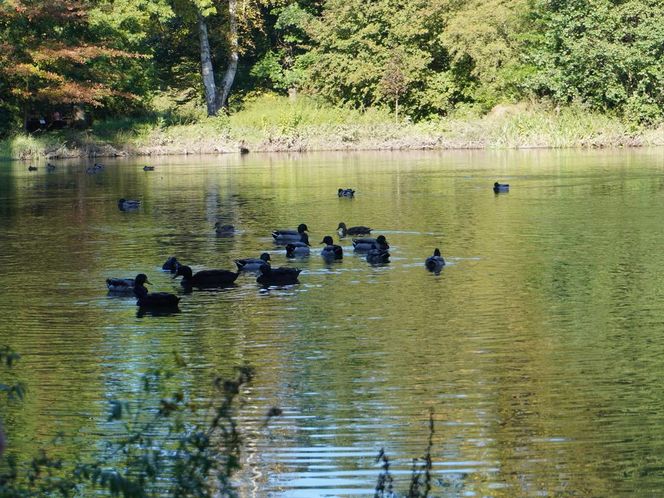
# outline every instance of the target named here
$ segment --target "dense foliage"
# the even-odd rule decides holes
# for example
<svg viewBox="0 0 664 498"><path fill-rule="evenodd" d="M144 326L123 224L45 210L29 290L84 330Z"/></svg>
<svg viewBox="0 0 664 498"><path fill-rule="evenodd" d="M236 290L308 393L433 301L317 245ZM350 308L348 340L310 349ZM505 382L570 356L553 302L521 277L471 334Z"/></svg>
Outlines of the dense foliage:
<svg viewBox="0 0 664 498"><path fill-rule="evenodd" d="M127 109L149 110L156 96L168 95L174 104L208 101L209 114L230 102L231 107L241 105L243 95L253 91L273 91L285 94L307 93L335 104L357 108L384 107L399 115L421 120L446 115L460 107L485 112L500 103L539 99L554 106L573 103L640 123L659 124L664 108L664 3L652 0L298 0L18 0L0 1L0 122L19 124L33 111L63 104L84 104L98 115L127 113ZM209 107L222 87L229 91L217 96L217 107ZM207 60L201 29L206 31Z"/></svg>

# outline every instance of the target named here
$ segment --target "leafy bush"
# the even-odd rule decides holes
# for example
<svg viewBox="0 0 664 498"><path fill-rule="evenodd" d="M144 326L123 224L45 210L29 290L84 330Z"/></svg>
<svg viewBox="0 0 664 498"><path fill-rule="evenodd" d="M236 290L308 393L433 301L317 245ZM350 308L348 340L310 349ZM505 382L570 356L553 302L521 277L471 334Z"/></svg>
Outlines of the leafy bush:
<svg viewBox="0 0 664 498"><path fill-rule="evenodd" d="M246 366L238 368L235 378L228 380L217 378L214 382L214 395L208 403L195 402L189 399L187 392L180 388L169 390L169 385L178 380L178 373L187 366L182 357L175 353L175 368L166 370L156 369L147 372L142 379L142 398L133 402L114 400L110 403L109 422L117 426L121 433L119 438L105 437L109 450L95 460L86 462L72 462L50 457L48 451L43 449L28 462L18 462L14 455L7 456L5 468L0 475L0 496L7 497L89 494L96 490L127 498L142 498L159 494L171 496L237 496L229 479L240 466L241 437L235 420L234 405L244 385L252 380L254 373L252 368ZM0 358L9 369L19 357L9 349L0 350ZM24 388L4 384L0 386L5 392L22 395ZM266 422L282 412L274 407L266 416Z"/></svg>

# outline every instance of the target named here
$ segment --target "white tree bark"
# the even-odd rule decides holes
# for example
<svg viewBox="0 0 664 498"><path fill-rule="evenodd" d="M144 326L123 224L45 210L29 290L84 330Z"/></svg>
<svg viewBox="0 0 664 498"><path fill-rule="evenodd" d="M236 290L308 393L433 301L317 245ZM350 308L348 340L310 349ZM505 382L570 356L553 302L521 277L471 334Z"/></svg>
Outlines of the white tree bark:
<svg viewBox="0 0 664 498"><path fill-rule="evenodd" d="M228 104L228 99L234 80L237 71L239 56L239 42L238 33L237 10L237 0L228 0L229 8L229 32L230 52L228 60L228 65L221 83L221 88L217 96L217 109L226 108Z"/></svg>
<svg viewBox="0 0 664 498"><path fill-rule="evenodd" d="M201 73L204 89L208 115L213 116L217 114L219 108L216 103L217 95L217 91L215 81L208 35L207 25L203 17L199 12L198 17L198 28L200 48L201 66Z"/></svg>
<svg viewBox="0 0 664 498"><path fill-rule="evenodd" d="M228 99L237 71L239 56L239 44L237 10L237 0L228 0L229 16L229 37L230 51L228 59L228 64L219 88L217 88L214 70L212 62L207 26L205 19L202 14L198 13L198 26L201 63L201 72L205 94L208 116L215 116L220 109L227 107Z"/></svg>

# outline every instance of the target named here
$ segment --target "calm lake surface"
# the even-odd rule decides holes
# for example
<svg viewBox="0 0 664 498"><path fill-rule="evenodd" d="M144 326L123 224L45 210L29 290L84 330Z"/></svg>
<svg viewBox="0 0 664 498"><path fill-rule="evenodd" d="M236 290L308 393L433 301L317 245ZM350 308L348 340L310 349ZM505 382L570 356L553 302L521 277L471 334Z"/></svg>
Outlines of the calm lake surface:
<svg viewBox="0 0 664 498"><path fill-rule="evenodd" d="M619 151L542 151L289 154L106 160L102 173L86 175L87 162L57 162L57 171L28 172L26 162L0 163L0 265L2 269L0 341L23 355L14 372L29 388L24 402L10 405L4 416L13 451L29 456L60 432L69 437L62 451L89 451L108 428L106 419L111 398L131 399L140 388L140 375L149 369L171 365L174 349L188 361L187 380L190 389L205 397L216 374L230 376L237 365L255 366L258 376L246 390L240 420L246 442L238 485L244 497L372 496L379 470L374 458L383 446L392 460L396 490L406 490L412 460L426 453L429 410L434 409L433 494L437 496L657 496L664 488L664 149ZM256 257L270 251L273 265L302 267L299 286L261 292L252 275L241 275L232 289L185 294L160 266L172 254L195 269L234 267L234 258ZM340 240L346 254L342 262L325 265L317 242L334 232L340 221L371 226L391 243L391 264L373 268L353 252L350 237ZM106 277L131 277L146 272L155 290L181 293L180 315L138 316L134 299L107 296ZM314 250L309 258L293 262L271 241L271 229L295 227L306 222ZM427 272L422 263L438 246L449 263L438 276ZM236 225L240 233L230 239L215 236L214 221ZM120 197L142 200L138 212L120 212L116 204ZM271 406L280 406L285 413L265 427L264 416ZM510 193L494 195L490 186L497 180L512 184ZM355 187L356 199L337 198L338 187ZM147 160L156 171L143 172Z"/></svg>

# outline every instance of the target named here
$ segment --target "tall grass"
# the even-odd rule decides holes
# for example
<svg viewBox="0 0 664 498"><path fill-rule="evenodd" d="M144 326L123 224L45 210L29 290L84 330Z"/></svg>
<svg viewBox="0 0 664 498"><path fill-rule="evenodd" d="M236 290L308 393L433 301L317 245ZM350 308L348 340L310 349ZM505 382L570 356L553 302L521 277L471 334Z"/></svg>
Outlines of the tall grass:
<svg viewBox="0 0 664 498"><path fill-rule="evenodd" d="M644 131L609 115L589 111L580 106L573 105L559 109L549 109L539 106L519 108L517 112L509 112L501 116L488 115L483 121L488 132L488 142L495 147L550 147L554 148L567 147L591 147L641 145L643 141L641 137Z"/></svg>
<svg viewBox="0 0 664 498"><path fill-rule="evenodd" d="M230 117L230 123L232 127L262 129L280 126L289 129L311 126L323 126L347 124L356 124L369 125L394 121L387 111L380 109L371 109L364 111L341 107L336 107L309 97L300 97L294 101L282 96L267 94L250 99L241 110Z"/></svg>
<svg viewBox="0 0 664 498"><path fill-rule="evenodd" d="M363 110L334 106L312 98L300 97L295 101L283 96L263 94L246 98L241 108L228 115L207 118L203 105L163 103L152 114L137 118L120 118L97 123L88 131L63 130L38 136L18 135L0 143L0 154L5 157L23 158L88 155L213 153L237 151L241 145L253 151L403 149L573 147L610 147L664 145L664 126L656 129L639 128L616 117L590 111L579 105L557 108L540 104L527 103L498 106L485 116L460 111L447 117L416 123L405 120L396 123L389 111L380 108Z"/></svg>
<svg viewBox="0 0 664 498"><path fill-rule="evenodd" d="M41 138L25 134L17 135L11 139L4 142L1 148L4 157L20 159L25 159L39 157L45 145L45 141Z"/></svg>

